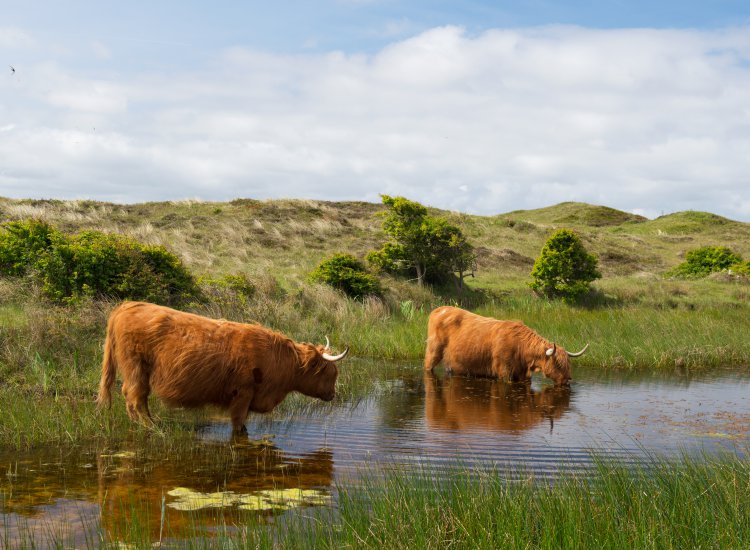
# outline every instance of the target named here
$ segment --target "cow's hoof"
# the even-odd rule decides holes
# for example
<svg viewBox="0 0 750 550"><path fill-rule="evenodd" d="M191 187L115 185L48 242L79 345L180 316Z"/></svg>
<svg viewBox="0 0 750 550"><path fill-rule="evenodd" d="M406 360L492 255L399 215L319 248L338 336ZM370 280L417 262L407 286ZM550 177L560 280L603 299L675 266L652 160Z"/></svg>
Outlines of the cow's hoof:
<svg viewBox="0 0 750 550"><path fill-rule="evenodd" d="M245 425L240 426L242 427L237 428L233 428L233 435L241 436L245 435L245 437L248 433L247 429Z"/></svg>

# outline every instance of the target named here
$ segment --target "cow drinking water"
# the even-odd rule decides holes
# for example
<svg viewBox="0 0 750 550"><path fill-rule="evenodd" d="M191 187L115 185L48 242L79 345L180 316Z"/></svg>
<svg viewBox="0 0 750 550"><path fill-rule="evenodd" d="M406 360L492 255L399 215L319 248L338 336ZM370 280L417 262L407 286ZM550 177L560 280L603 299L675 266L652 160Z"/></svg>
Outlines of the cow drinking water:
<svg viewBox="0 0 750 550"><path fill-rule="evenodd" d="M508 321L479 316L459 308L446 306L437 308L431 312L428 323L428 336L424 367L429 372L442 361L448 370L455 373L504 378L514 382L530 379L533 373L540 371L558 385L568 385L571 378L570 357L578 357L586 351L588 344L580 352L571 353L543 338L520 321Z"/></svg>

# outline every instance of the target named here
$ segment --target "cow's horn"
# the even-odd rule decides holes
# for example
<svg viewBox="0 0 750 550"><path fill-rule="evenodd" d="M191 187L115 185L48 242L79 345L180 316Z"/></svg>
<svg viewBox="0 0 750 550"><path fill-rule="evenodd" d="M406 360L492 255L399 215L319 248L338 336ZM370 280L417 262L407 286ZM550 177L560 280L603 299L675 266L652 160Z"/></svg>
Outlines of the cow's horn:
<svg viewBox="0 0 750 550"><path fill-rule="evenodd" d="M329 361L334 362L338 361L342 359L348 354L349 348L348 346L341 354L333 356L323 352L322 357L325 359Z"/></svg>
<svg viewBox="0 0 750 550"><path fill-rule="evenodd" d="M546 350L546 356L550 357L551 356L555 354L556 350L556 343L553 343L553 347L550 348Z"/></svg>
<svg viewBox="0 0 750 550"><path fill-rule="evenodd" d="M584 348L580 351L576 353L566 352L567 353L569 357L576 357L580 356L585 352L589 345L588 343L587 343Z"/></svg>
<svg viewBox="0 0 750 550"><path fill-rule="evenodd" d="M327 335L325 336L326 342L324 349L327 351L330 350L330 344L328 336Z"/></svg>

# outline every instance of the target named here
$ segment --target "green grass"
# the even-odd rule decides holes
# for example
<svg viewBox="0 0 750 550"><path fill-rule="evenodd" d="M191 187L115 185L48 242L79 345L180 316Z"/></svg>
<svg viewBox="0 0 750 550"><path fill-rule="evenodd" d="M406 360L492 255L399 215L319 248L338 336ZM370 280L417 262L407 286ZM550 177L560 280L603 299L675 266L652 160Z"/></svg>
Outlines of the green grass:
<svg viewBox="0 0 750 550"><path fill-rule="evenodd" d="M132 500L123 501L114 519L106 522L106 531L86 523L93 520L82 518L83 531L96 533L86 544L90 548L104 541L110 547L148 547L160 541L186 548L384 548L403 549L426 548L613 548L746 548L750 542L750 507L746 506L750 474L750 462L730 455L717 458L701 457L668 460L653 458L638 466L626 466L602 460L591 474L564 474L552 482L498 470L468 470L459 468L452 473L398 470L350 481L340 480L337 485L338 501L334 508L301 508L276 516L260 515L227 516L220 513L190 512L178 531L167 522L156 531L146 518L160 516L158 511L145 509ZM66 537L49 528L50 544L62 546ZM33 541L19 547L33 547Z"/></svg>

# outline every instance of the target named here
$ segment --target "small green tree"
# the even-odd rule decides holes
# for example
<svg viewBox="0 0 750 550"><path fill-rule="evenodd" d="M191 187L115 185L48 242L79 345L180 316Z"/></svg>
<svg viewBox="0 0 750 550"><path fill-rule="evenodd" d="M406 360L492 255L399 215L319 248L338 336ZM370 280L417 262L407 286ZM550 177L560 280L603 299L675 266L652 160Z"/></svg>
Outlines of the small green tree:
<svg viewBox="0 0 750 550"><path fill-rule="evenodd" d="M686 255L686 261L679 265L668 273L671 276L682 277L704 277L714 272L724 271L734 267L742 262L741 256L735 253L727 247L723 246L705 246L689 251Z"/></svg>
<svg viewBox="0 0 750 550"><path fill-rule="evenodd" d="M427 280L438 282L445 280L451 273L457 273L461 288L466 273L474 270L476 256L473 249L457 226L450 224L446 219L429 216L425 207L418 203L402 197L393 197L382 195L383 202L389 209L384 213L383 230L392 240L385 243L381 249L368 253L367 260L378 269L395 273L416 275L417 282L421 285Z"/></svg>
<svg viewBox="0 0 750 550"><path fill-rule="evenodd" d="M369 295L380 295L382 290L377 278L366 271L365 266L351 254L339 253L321 262L310 274L310 280L330 285L341 290L349 296L356 299Z"/></svg>
<svg viewBox="0 0 750 550"><path fill-rule="evenodd" d="M529 284L534 291L549 297L560 297L571 303L589 290L591 281L601 277L597 267L597 258L586 251L578 235L571 230L559 229L548 239L534 265L531 274L533 281Z"/></svg>

